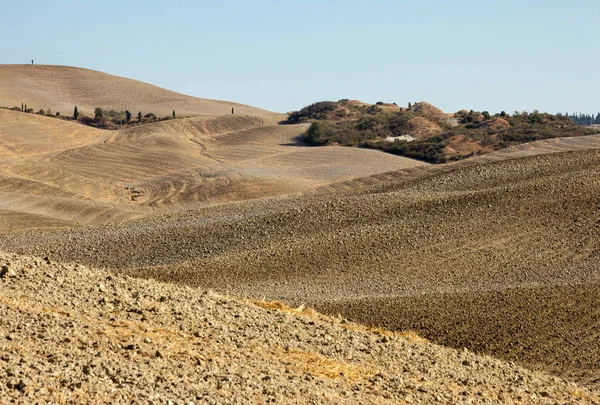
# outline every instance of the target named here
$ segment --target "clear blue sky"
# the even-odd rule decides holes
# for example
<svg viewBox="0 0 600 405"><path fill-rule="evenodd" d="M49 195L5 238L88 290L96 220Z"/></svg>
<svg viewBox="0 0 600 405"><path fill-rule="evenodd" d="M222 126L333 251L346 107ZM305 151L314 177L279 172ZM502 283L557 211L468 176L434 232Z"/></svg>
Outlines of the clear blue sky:
<svg viewBox="0 0 600 405"><path fill-rule="evenodd" d="M0 18L0 63L26 63L32 59L41 64L73 65L137 79L190 95L241 102L276 111L290 111L319 100L358 99L366 102L387 101L403 105L411 101L427 101L450 113L465 108L494 112L536 109L549 112L596 112L600 110L600 0L548 1L368 1L364 0L328 1L151 1L44 1L4 1Z"/></svg>

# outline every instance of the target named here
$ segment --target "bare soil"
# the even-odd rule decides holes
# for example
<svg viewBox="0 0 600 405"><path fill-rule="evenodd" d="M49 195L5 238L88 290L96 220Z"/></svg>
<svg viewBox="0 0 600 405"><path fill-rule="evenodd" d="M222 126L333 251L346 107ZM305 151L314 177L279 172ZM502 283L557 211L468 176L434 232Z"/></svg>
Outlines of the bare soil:
<svg viewBox="0 0 600 405"><path fill-rule="evenodd" d="M39 232L5 236L1 242L2 249L110 268L119 273L234 293L239 296L280 300L293 305L304 304L374 325L383 325L400 330L417 330L427 338L461 349L465 347L517 362L528 367L550 371L596 388L598 381L593 378L600 358L598 310L593 298L600 279L599 230L600 152L594 150L541 155L472 166L461 166L424 173L410 181L400 176L349 190L232 204L119 224L55 232Z"/></svg>
<svg viewBox="0 0 600 405"><path fill-rule="evenodd" d="M432 344L412 334L400 334L353 324L341 318L327 318L305 308L295 309L267 301L244 302L208 291L128 278L74 264L63 265L46 259L0 254L0 403L30 404L97 403L199 404L298 403L314 404L367 403L387 404L404 403L598 403L600 398L597 393L557 378L467 351L450 349Z"/></svg>

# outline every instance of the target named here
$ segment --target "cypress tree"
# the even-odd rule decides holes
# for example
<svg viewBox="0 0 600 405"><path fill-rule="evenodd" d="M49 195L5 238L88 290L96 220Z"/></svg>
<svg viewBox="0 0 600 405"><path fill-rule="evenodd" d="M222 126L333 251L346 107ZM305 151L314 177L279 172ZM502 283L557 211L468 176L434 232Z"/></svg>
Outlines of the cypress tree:
<svg viewBox="0 0 600 405"><path fill-rule="evenodd" d="M77 120L79 115L78 109L76 105L74 108L73 116L75 120Z"/></svg>

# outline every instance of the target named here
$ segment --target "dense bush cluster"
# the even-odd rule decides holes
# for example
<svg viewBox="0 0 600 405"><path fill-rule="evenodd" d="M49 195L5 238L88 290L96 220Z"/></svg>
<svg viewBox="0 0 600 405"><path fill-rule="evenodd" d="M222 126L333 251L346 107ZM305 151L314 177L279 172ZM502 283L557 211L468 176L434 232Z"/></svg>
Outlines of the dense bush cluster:
<svg viewBox="0 0 600 405"><path fill-rule="evenodd" d="M442 114L428 115L421 110L424 103L418 103L406 109L397 107L389 110L383 102L370 105L344 100L336 102L319 102L292 113L286 123L312 122L304 135L304 141L310 145L333 145L356 146L380 149L387 152L433 163L439 163L461 159L516 144L557 137L586 135L597 131L576 125L568 115L540 113L536 110L531 113L523 112L515 112L512 116L503 111L492 116L488 111L461 110L453 115ZM390 142L391 137L395 138L404 135L413 135L415 131L419 132L416 140L407 139ZM469 145L461 150L461 145Z"/></svg>
<svg viewBox="0 0 600 405"><path fill-rule="evenodd" d="M295 124L312 120L321 120L327 118L327 113L333 111L338 107L338 103L335 102L325 101L315 103L303 108L299 111L297 111L290 113L288 118L287 123L291 124Z"/></svg>

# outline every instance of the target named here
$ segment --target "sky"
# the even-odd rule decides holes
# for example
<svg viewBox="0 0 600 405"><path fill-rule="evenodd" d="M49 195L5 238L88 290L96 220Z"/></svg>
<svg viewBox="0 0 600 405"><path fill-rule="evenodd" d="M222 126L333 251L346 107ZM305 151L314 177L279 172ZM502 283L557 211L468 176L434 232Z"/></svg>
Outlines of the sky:
<svg viewBox="0 0 600 405"><path fill-rule="evenodd" d="M600 111L600 53L596 42L600 37L600 0L542 1L525 0L485 1L368 1L364 0L180 1L28 1L26 6L19 2L1 0L3 4L0 16L0 64L29 63L77 66L135 79L194 96L239 102L279 112L291 111L321 100L357 99L366 102L395 102L403 106L409 102L426 101L448 112L470 109L494 113L502 111L580 112L593 113Z"/></svg>

